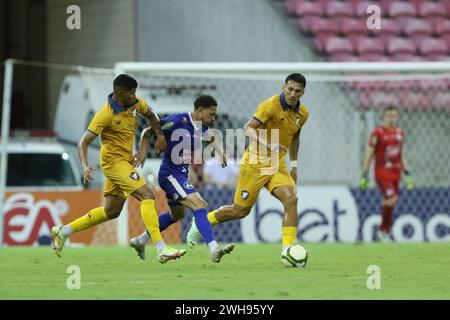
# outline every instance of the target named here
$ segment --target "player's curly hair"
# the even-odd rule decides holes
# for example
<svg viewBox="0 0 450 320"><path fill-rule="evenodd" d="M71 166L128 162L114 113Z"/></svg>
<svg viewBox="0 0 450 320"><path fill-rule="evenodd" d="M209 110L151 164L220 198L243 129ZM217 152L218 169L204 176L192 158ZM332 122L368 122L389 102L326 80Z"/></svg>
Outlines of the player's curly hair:
<svg viewBox="0 0 450 320"><path fill-rule="evenodd" d="M200 107L209 108L215 106L217 107L217 102L215 98L209 95L202 95L198 97L197 98L194 102L194 109L196 110Z"/></svg>
<svg viewBox="0 0 450 320"><path fill-rule="evenodd" d="M305 89L306 85L306 80L304 76L300 73L292 73L286 77L285 82L287 85L288 81L294 81L294 82L302 84Z"/></svg>
<svg viewBox="0 0 450 320"><path fill-rule="evenodd" d="M127 90L133 89L137 88L138 84L136 80L132 77L126 74L120 74L114 79L113 83L113 87L116 88L123 88Z"/></svg>

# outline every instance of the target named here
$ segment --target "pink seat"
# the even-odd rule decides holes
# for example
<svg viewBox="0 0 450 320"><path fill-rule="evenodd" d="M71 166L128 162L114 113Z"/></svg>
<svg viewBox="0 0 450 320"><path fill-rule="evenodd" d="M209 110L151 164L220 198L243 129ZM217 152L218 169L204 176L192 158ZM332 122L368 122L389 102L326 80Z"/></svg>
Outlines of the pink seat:
<svg viewBox="0 0 450 320"><path fill-rule="evenodd" d="M355 46L355 50L359 55L366 54L384 54L385 50L385 48L384 44L380 39L376 38L372 38L366 37L367 38L362 38L357 40L354 44Z"/></svg>
<svg viewBox="0 0 450 320"><path fill-rule="evenodd" d="M387 8L388 16L392 18L405 17L412 17L416 16L416 10L414 6L414 5L409 2L405 1L392 1L387 4Z"/></svg>
<svg viewBox="0 0 450 320"><path fill-rule="evenodd" d="M297 18L296 23L298 28L300 32L307 34L310 34L311 32L311 26L316 23L315 20L319 20L322 18L315 16L305 16L307 17Z"/></svg>
<svg viewBox="0 0 450 320"><path fill-rule="evenodd" d="M447 79L436 79L428 80L424 79L422 80L418 80L417 82L417 86L418 90L428 91L431 90L437 91L442 90L447 90L448 86Z"/></svg>
<svg viewBox="0 0 450 320"><path fill-rule="evenodd" d="M445 34L440 37L440 38L446 42L449 49L450 47L450 34Z"/></svg>
<svg viewBox="0 0 450 320"><path fill-rule="evenodd" d="M420 17L447 17L447 8L443 1L431 2L433 1L424 1L424 0L419 2L418 7L418 13Z"/></svg>
<svg viewBox="0 0 450 320"><path fill-rule="evenodd" d="M450 61L450 57L449 55L437 54L430 54L425 56L424 61Z"/></svg>
<svg viewBox="0 0 450 320"><path fill-rule="evenodd" d="M450 34L450 19L446 19L444 20L437 20L434 25L434 32L439 36L441 36L445 34Z"/></svg>
<svg viewBox="0 0 450 320"><path fill-rule="evenodd" d="M336 54L331 54L328 58L329 61L340 62L353 62L358 61L357 57L351 54L347 53L334 53Z"/></svg>
<svg viewBox="0 0 450 320"><path fill-rule="evenodd" d="M406 91L405 93L400 95L400 101L399 106L405 109L429 108L432 102L433 96L423 92Z"/></svg>
<svg viewBox="0 0 450 320"><path fill-rule="evenodd" d="M310 27L311 31L313 34L317 34L327 32L337 33L338 29L338 26L335 20L331 19L321 18L317 19L315 19L311 21L312 23Z"/></svg>
<svg viewBox="0 0 450 320"><path fill-rule="evenodd" d="M419 41L425 38L429 38L432 36L433 32L433 28L431 24L425 19L420 19L412 18L407 20L404 29L404 34L410 38L414 41Z"/></svg>
<svg viewBox="0 0 450 320"><path fill-rule="evenodd" d="M352 17L353 15L353 8L352 4L348 1L328 1L326 2L325 3L325 12L328 17Z"/></svg>
<svg viewBox="0 0 450 320"><path fill-rule="evenodd" d="M324 14L324 10L321 3L320 2L302 1L294 1L293 8L293 14L298 17L311 16L323 16Z"/></svg>
<svg viewBox="0 0 450 320"><path fill-rule="evenodd" d="M365 19L343 19L341 22L339 30L340 30L340 33L348 37L353 37L364 36L368 35L368 32L366 24Z"/></svg>
<svg viewBox="0 0 450 320"><path fill-rule="evenodd" d="M450 110L450 91L442 91L435 93L433 96L432 103L431 101L432 106L448 110Z"/></svg>
<svg viewBox="0 0 450 320"><path fill-rule="evenodd" d="M377 108L383 108L392 105L398 106L400 101L398 92L397 92L375 91L374 92L370 92L369 97L369 106Z"/></svg>
<svg viewBox="0 0 450 320"><path fill-rule="evenodd" d="M388 54L392 55L402 53L411 54L411 55L415 54L416 50L414 43L408 39L402 38L396 37L398 38L393 38L391 39L386 43L387 49Z"/></svg>
<svg viewBox="0 0 450 320"><path fill-rule="evenodd" d="M386 81L386 89L392 91L397 92L400 90L407 90L409 91L415 89L417 86L415 80L395 80L397 81L391 80L393 81Z"/></svg>
<svg viewBox="0 0 450 320"><path fill-rule="evenodd" d="M422 40L421 40L418 45L419 53L426 56L431 55L447 55L448 53L448 49L447 44L444 40L440 39L427 38Z"/></svg>
<svg viewBox="0 0 450 320"><path fill-rule="evenodd" d="M367 54L363 54L356 57L358 61L365 62L380 62L389 61L386 55L377 53L365 53Z"/></svg>
<svg viewBox="0 0 450 320"><path fill-rule="evenodd" d="M315 39L313 40L315 48L321 53L324 49L324 43L330 38L337 36L338 29L336 21L330 19L320 18L318 19L312 20L312 23L310 27L310 30L315 37Z"/></svg>
<svg viewBox="0 0 450 320"><path fill-rule="evenodd" d="M399 36L401 34L401 30L399 26L394 19L382 18L381 21L381 29L371 30L371 33L386 42L388 40L391 38Z"/></svg>
<svg viewBox="0 0 450 320"><path fill-rule="evenodd" d="M414 6L414 5L409 2L405 1L392 1L394 2L390 2L390 3L387 7L388 16L394 19L401 29L403 29L407 20L416 16L416 10Z"/></svg>
<svg viewBox="0 0 450 320"><path fill-rule="evenodd" d="M364 0L353 0L353 11L355 16L359 18L363 17L367 17L370 13L367 13L367 8L372 5L376 5L380 7L380 12L381 16L385 16L386 11L382 9L379 2L375 0L376 1Z"/></svg>
<svg viewBox="0 0 450 320"><path fill-rule="evenodd" d="M407 53L398 53L388 57L389 61L396 62L406 62L410 61L411 62L418 61L422 61L422 58L419 56L413 54Z"/></svg>
<svg viewBox="0 0 450 320"><path fill-rule="evenodd" d="M344 53L352 54L354 49L353 46L352 42L348 39L340 37L334 37L327 39L325 43L324 44L324 50L327 54L331 54Z"/></svg>

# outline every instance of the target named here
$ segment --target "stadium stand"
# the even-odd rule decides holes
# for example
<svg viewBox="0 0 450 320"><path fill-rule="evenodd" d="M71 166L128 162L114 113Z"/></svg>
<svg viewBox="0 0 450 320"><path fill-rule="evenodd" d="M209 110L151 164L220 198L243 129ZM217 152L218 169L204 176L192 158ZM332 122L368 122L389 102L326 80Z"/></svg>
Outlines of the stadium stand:
<svg viewBox="0 0 450 320"><path fill-rule="evenodd" d="M404 1L400 0L276 0L283 3L282 7L287 16L296 20L296 25L300 33L310 42L318 57L326 61L345 62L366 61L371 62L382 61L450 61L450 1L440 0L435 1L421 0ZM450 103L450 95L445 92L450 87L447 81L424 81L386 82L378 86L373 83L360 82L345 85L362 90L357 94L360 106L364 109L376 106L382 107L391 104L407 108L427 108L432 104L448 107ZM373 11L369 14L367 8L372 5L380 7L381 29L371 29L367 27L367 20ZM401 98L392 92L399 85L410 89L413 85L417 90L415 94L409 94Z"/></svg>
<svg viewBox="0 0 450 320"><path fill-rule="evenodd" d="M308 1L302 0L284 0L284 9L288 16L295 18L300 32L309 39L318 55L329 61L444 61L449 60L448 49L450 42L450 3L446 1L434 1L418 0L414 1L388 0L377 1L329 0ZM371 5L378 5L381 10L381 29L369 29L366 25L366 21L369 16L366 9ZM386 51L376 50L372 49L376 42ZM428 43L433 48L424 48ZM422 40L436 40L434 41L427 41L422 44ZM371 48L364 49L365 43ZM367 41L368 37L374 41Z"/></svg>

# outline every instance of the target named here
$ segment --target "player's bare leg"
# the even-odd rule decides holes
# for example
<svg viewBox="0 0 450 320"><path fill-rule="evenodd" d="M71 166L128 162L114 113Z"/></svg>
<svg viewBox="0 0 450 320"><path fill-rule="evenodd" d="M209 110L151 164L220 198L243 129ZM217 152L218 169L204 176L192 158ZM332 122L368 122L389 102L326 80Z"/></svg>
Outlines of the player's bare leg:
<svg viewBox="0 0 450 320"><path fill-rule="evenodd" d="M252 207L243 207L236 204L222 206L218 209L213 211L208 214L208 219L211 223L212 226L228 221L233 220L241 219L248 215L251 211ZM193 219L190 230L187 235L187 243L190 249L194 248L200 238L201 235L195 224L195 220Z"/></svg>
<svg viewBox="0 0 450 320"><path fill-rule="evenodd" d="M155 203L153 194L146 184L139 188L139 189L132 193L132 196L141 202L141 213L142 219L146 227L149 232L157 251L157 257L160 263L166 263L167 261L177 259L184 255L187 252L184 250L180 250L172 248L166 245L162 238L159 228L158 216L155 207Z"/></svg>
<svg viewBox="0 0 450 320"><path fill-rule="evenodd" d="M53 248L57 256L61 257L62 250L67 239L73 233L88 229L105 221L117 218L119 216L125 202L125 199L114 195L105 195L105 206L93 209L84 215L70 223L63 226L55 226L50 230L53 238Z"/></svg>
<svg viewBox="0 0 450 320"><path fill-rule="evenodd" d="M192 224L198 226L196 227L198 234L201 234L207 243L210 250L212 262L219 263L223 255L228 254L234 249L234 244L220 245L216 242L214 238L212 229L211 224L208 220L207 215L207 209L208 205L201 197L198 193L193 193L184 198L180 203L194 211L195 222ZM188 245L190 240L188 235Z"/></svg>
<svg viewBox="0 0 450 320"><path fill-rule="evenodd" d="M381 242L391 242L390 234L390 230L392 225L392 213L396 204L398 201L398 196L394 196L389 198L383 199L381 212L382 220L379 229L377 233L378 237Z"/></svg>
<svg viewBox="0 0 450 320"><path fill-rule="evenodd" d="M274 189L272 193L277 199L281 201L284 207L284 214L282 224L282 251L288 247L296 242L298 221L298 211L297 207L298 199L296 193L296 187L291 185L284 185Z"/></svg>

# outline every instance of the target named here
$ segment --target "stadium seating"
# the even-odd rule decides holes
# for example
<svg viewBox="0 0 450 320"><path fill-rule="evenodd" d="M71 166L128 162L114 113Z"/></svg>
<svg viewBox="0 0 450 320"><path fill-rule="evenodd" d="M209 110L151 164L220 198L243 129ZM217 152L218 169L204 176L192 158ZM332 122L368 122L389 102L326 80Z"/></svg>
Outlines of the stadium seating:
<svg viewBox="0 0 450 320"><path fill-rule="evenodd" d="M404 0L275 0L284 2L285 12L295 20L299 31L309 40L319 57L329 61L450 61L450 0L412 0L408 1ZM446 106L450 106L450 96L447 92L450 87L450 82L434 80L421 82L396 81L381 83L373 82L355 82L346 85L358 90L358 98L362 108L377 106L381 107L392 104L407 108L427 108L431 104ZM381 22L381 29L370 29L367 25L367 19L371 13L367 13L369 5L375 5L380 8ZM398 94L398 90L409 90L415 93L402 96ZM397 90L396 95L392 90Z"/></svg>
<svg viewBox="0 0 450 320"><path fill-rule="evenodd" d="M405 61L448 60L450 40L450 2L445 0L432 1L424 0L413 0L409 1L399 0L284 0L285 11L296 20L299 31L308 38L319 56L330 61L377 61L377 56L382 61ZM366 9L371 5L379 6L382 18L380 29L368 29L366 20L369 16ZM427 39L440 40L427 42L421 45L421 41ZM374 48L375 43L379 44L381 49ZM426 49L427 43L433 46ZM345 39L351 40L351 46ZM341 40L330 40L337 37ZM375 41L367 41L370 37ZM366 50L364 44L369 46ZM447 47L446 51L443 42Z"/></svg>

